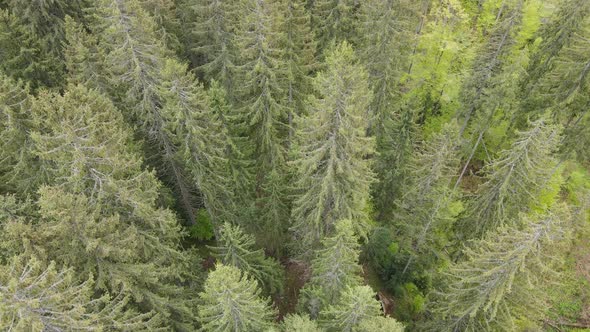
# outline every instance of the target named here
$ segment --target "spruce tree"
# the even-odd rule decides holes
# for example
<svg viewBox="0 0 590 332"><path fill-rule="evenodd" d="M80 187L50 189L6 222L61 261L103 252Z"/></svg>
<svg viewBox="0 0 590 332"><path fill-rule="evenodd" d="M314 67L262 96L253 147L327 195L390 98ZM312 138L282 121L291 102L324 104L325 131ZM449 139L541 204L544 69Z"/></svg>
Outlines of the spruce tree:
<svg viewBox="0 0 590 332"><path fill-rule="evenodd" d="M363 285L353 287L349 286L343 290L341 297L336 304L330 306L321 312L320 317L321 324L326 327L328 331L340 331L345 332L360 331L359 326L362 321L373 319L381 315L381 307L379 301L375 299L375 293L370 286Z"/></svg>
<svg viewBox="0 0 590 332"><path fill-rule="evenodd" d="M303 316L296 314L290 314L284 317L283 321L281 325L281 331L288 332L320 332L322 331L318 325L317 322L310 319L309 316L303 315Z"/></svg>
<svg viewBox="0 0 590 332"><path fill-rule="evenodd" d="M164 104L160 112L170 140L177 149L176 159L185 161L184 169L189 170L193 180L203 199L203 204L216 225L225 221L234 222L236 210L234 202L231 182L227 181L228 175L226 149L228 134L223 125L216 116L215 111L209 108L208 97L204 89L187 70L187 66L172 60L167 60L162 71L160 88L158 92Z"/></svg>
<svg viewBox="0 0 590 332"><path fill-rule="evenodd" d="M272 293L282 291L283 277L282 268L277 261L270 257L266 257L263 250L255 248L255 241L252 235L244 233L240 226L233 226L226 222L219 230L219 236L217 240L217 245L210 247L215 258L221 263L228 266L233 266L248 274L258 281L261 287Z"/></svg>
<svg viewBox="0 0 590 332"><path fill-rule="evenodd" d="M470 215L462 221L458 229L468 237L480 237L486 232L494 229L501 225L515 225L516 217L520 211L527 211L536 199L544 184L549 178L556 162L552 155L560 140L560 131L559 127L542 118L531 123L529 129L518 133L509 150L500 151L499 157L484 167L483 172L486 176L486 181L477 188L474 199L469 207Z"/></svg>
<svg viewBox="0 0 590 332"><path fill-rule="evenodd" d="M404 332L404 326L399 322L391 317L377 316L362 320L358 326L358 332L380 332L384 331L395 332Z"/></svg>
<svg viewBox="0 0 590 332"><path fill-rule="evenodd" d="M151 314L139 314L124 310L127 299L123 298L112 298L105 296L93 300L92 278L79 283L72 269L58 269L55 263L51 261L47 266L35 258L27 259L23 256L15 256L9 266L0 266L0 326L3 330L34 331L51 331L70 330L74 331L112 329L120 330L137 329L151 329L161 327L158 317Z"/></svg>
<svg viewBox="0 0 590 332"><path fill-rule="evenodd" d="M65 47L64 54L67 72L67 81L71 84L81 84L89 88L95 88L104 91L108 91L109 87L107 77L103 74L106 72L105 65L105 51L98 43L99 37L86 31L85 27L71 18L66 16L65 25Z"/></svg>
<svg viewBox="0 0 590 332"><path fill-rule="evenodd" d="M272 322L275 313L268 300L259 297L260 292L256 282L245 273L234 267L217 264L214 271L210 272L204 286L204 291L199 294L200 303L197 308L202 331L225 331L229 332L264 331L273 326Z"/></svg>
<svg viewBox="0 0 590 332"><path fill-rule="evenodd" d="M360 12L361 22L362 42L358 49L359 56L366 65L372 90L374 94L370 110L371 126L377 137L384 133L384 126L386 121L400 106L395 104L399 101L401 93L398 83L407 65L410 51L409 47L414 16L411 6L403 1L389 0L385 1L375 0L363 2Z"/></svg>
<svg viewBox="0 0 590 332"><path fill-rule="evenodd" d="M553 265L559 251L559 242L564 240L565 221L569 218L567 210L564 206L554 206L551 211L538 215L522 216L523 229L506 226L501 227L484 238L473 243L464 250L465 260L451 266L444 279L439 291L434 294L430 309L434 315L430 329L440 331L490 331L515 329L517 320L527 319L532 322L542 317L546 305L542 286L554 278Z"/></svg>
<svg viewBox="0 0 590 332"><path fill-rule="evenodd" d="M32 99L29 94L28 88L21 83L13 80L0 73L0 192L11 192L23 195L34 193L37 185L43 178L43 173L35 159L32 150L32 144L29 135L29 131L34 128L31 117L31 109Z"/></svg>
<svg viewBox="0 0 590 332"><path fill-rule="evenodd" d="M543 54L556 55L545 60L548 64L543 67L539 66L540 73L531 71L531 75L543 75L536 80L532 81L523 92L526 98L520 116L520 123L525 123L526 118L536 118L548 110L556 121L564 124L564 139L561 150L567 155L575 153L580 160L585 160L588 154L585 144L590 141L590 137L587 132L587 125L590 120L590 114L587 110L589 85L590 62L585 55L590 50L587 40L590 35L590 18L588 4L575 9L576 14L570 13L571 17L564 17L558 16L557 19L565 20L563 29L570 29L569 34L564 30L564 41L558 40L551 44L542 44L537 53L537 58L544 59ZM563 6L571 5L568 1ZM558 12L559 16L566 13ZM556 51L551 47L560 48ZM534 67L529 69L535 71ZM551 41L551 37L546 37Z"/></svg>
<svg viewBox="0 0 590 332"><path fill-rule="evenodd" d="M509 0L502 5L497 14L497 19L490 32L487 40L474 61L472 71L469 77L465 80L461 98L463 102L462 110L458 114L461 120L462 119L460 132L462 135L470 123L473 115L477 115L480 111L486 99L487 91L493 88L493 84L498 82L493 80L494 76L500 71L512 46L515 42L516 33L520 27L522 19L522 14L523 0ZM479 131L485 131L490 126L485 126ZM489 109L487 113L492 112Z"/></svg>
<svg viewBox="0 0 590 332"><path fill-rule="evenodd" d="M221 84L216 81L212 81L207 92L209 103L209 107L213 115L221 125L226 140L225 147L225 158L227 162L227 170L229 178L228 182L232 189L234 202L233 206L237 209L235 213L244 224L249 220L252 208L252 199L254 192L253 184L252 163L250 159L249 152L250 145L247 137L239 136L240 128L240 117L239 110L229 104L226 91Z"/></svg>
<svg viewBox="0 0 590 332"><path fill-rule="evenodd" d="M378 213L377 217L381 222L391 218L395 205L390 202L401 197L403 189L406 184L409 177L409 164L417 133L417 126L414 119L414 111L405 108L400 114L392 114L384 119L383 128L384 128L383 135L378 136L376 140L376 148L378 154L375 160L374 168L377 179L373 187L372 193L375 209Z"/></svg>
<svg viewBox="0 0 590 332"><path fill-rule="evenodd" d="M289 216L286 194L285 154L284 147L286 135L287 111L285 107L285 92L283 88L284 72L282 59L278 48L281 40L280 23L276 3L262 0L249 0L243 2L241 10L247 13L240 23L240 33L236 36L237 44L242 51L239 61L241 65L238 82L240 88L238 92L243 129L242 136L249 137L253 148L251 158L255 163L256 220L252 222L251 228L266 235L260 241L273 252L279 252L285 241L285 222Z"/></svg>
<svg viewBox="0 0 590 332"><path fill-rule="evenodd" d="M83 20L84 10L88 5L87 0L65 0L43 1L11 0L7 3L8 10L0 13L2 24L0 28L0 46L2 58L2 67L8 75L16 79L22 79L31 85L31 88L36 89L40 87L54 87L58 88L64 85L65 68L63 60L64 22L66 16L70 16L77 20Z"/></svg>
<svg viewBox="0 0 590 332"><path fill-rule="evenodd" d="M196 210L199 206L200 201L204 200L210 213L217 217L211 198L217 196L220 192L209 192L211 183L202 182L195 184L194 175L185 166L185 156L181 156L183 151L184 137L178 137L186 134L174 132L174 124L164 109L169 102L177 105L183 101L170 101L171 95L161 92L172 83L164 81L170 77L163 77L171 67L165 68L167 61L173 55L166 48L156 32L157 27L152 17L145 11L137 0L122 2L110 0L104 0L99 3L97 10L97 19L96 28L100 33L99 45L105 50L104 74L110 86L109 93L119 108L126 111L126 120L137 128L139 137L143 139L148 162L155 167L164 183L169 185L178 198L178 204L188 224L193 226L196 222ZM187 77L185 73L177 72L173 75ZM213 150L220 147L212 144ZM206 139L205 133L199 138ZM205 188L198 188L201 183ZM183 69L177 66L174 70Z"/></svg>
<svg viewBox="0 0 590 332"><path fill-rule="evenodd" d="M561 2L559 7L550 19L550 21L542 26L537 34L541 39L540 45L532 56L527 69L527 73L522 82L523 92L530 93L531 91L543 76L555 66L555 61L563 48L568 46L583 26L585 20L590 14L590 3L582 0L566 0Z"/></svg>
<svg viewBox="0 0 590 332"><path fill-rule="evenodd" d="M446 229L450 229L458 212L452 211L458 197L450 185L455 176L459 162L458 147L460 143L458 124L454 121L445 125L442 130L416 150L411 162L410 173L412 180L406 189L403 198L399 200L399 209L398 220L394 222L398 231L398 238L403 250L408 252L409 258L402 273L402 277L414 261L419 259L419 269L431 269L436 262L436 257L445 257L444 250L449 241L442 235Z"/></svg>
<svg viewBox="0 0 590 332"><path fill-rule="evenodd" d="M342 291L348 286L354 286L360 284L360 276L361 268L359 264L359 260L360 248L357 236L355 236L352 222L349 220L341 220L336 225L335 235L325 238L322 242L323 248L316 251L316 256L311 263L312 275L310 281L304 287L301 292L300 303L299 305L310 313L312 318L316 318L321 309L328 305L336 303L340 296Z"/></svg>
<svg viewBox="0 0 590 332"><path fill-rule="evenodd" d="M312 27L315 33L318 44L318 50L320 54L323 53L324 49L332 44L347 41L353 44L356 40L357 21L356 18L358 9L357 4L354 0L314 0L311 8L312 18Z"/></svg>
<svg viewBox="0 0 590 332"><path fill-rule="evenodd" d="M279 28L282 32L281 48L283 52L282 57L285 64L286 72L286 84L285 88L287 95L286 107L288 108L289 144L293 136L293 125L294 117L301 114L305 108L305 100L311 89L310 73L315 66L315 61L314 57L316 45L311 29L311 17L304 7L305 0L288 0L278 2L282 12L286 13L282 24Z"/></svg>
<svg viewBox="0 0 590 332"><path fill-rule="evenodd" d="M188 269L193 259L191 252L180 251L179 244L181 234L176 218L171 211L156 207L160 185L152 172L145 171L132 141L129 129L110 101L99 93L80 86L72 87L63 95L45 93L35 100L32 119L39 124L39 129L31 134L35 153L48 174L47 186L41 190L39 204L44 221L26 233L15 227L14 242L29 243L38 255L71 267L81 274L93 274L96 278L95 290L100 291L123 292L141 305L142 310L153 310L165 316L167 325L190 329L193 325L193 310L191 294L178 284L182 281L188 285L193 285L198 275Z"/></svg>
<svg viewBox="0 0 590 332"><path fill-rule="evenodd" d="M235 36L240 29L238 25L239 19L239 7L240 1L206 0L192 1L182 0L179 5L181 17L184 17L188 30L185 34L185 46L193 64L197 67L207 81L215 80L219 82L227 92L229 102L235 102L235 88L239 88L235 81L239 65L237 58L239 56Z"/></svg>
<svg viewBox="0 0 590 332"><path fill-rule="evenodd" d="M367 205L369 198L369 186L373 179L369 157L373 152L374 140L366 135L367 122L365 116L372 95L367 84L367 73L357 61L351 46L345 42L336 47L327 57L327 69L314 79L314 87L318 96L309 96L309 115L300 119L298 125L297 142L294 148L296 159L293 163L296 170L295 181L296 198L294 199L292 212L293 224L292 229L302 248L309 250L325 236L332 233L336 221L342 219L352 219L354 230L361 235L366 235Z"/></svg>

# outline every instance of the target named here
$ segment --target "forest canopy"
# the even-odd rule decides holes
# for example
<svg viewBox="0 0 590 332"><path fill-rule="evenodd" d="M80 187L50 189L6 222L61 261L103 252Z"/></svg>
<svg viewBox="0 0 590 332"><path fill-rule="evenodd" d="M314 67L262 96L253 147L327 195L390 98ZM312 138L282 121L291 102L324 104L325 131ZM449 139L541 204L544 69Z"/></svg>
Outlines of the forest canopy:
<svg viewBox="0 0 590 332"><path fill-rule="evenodd" d="M590 331L590 0L0 0L0 331L192 331L219 332Z"/></svg>

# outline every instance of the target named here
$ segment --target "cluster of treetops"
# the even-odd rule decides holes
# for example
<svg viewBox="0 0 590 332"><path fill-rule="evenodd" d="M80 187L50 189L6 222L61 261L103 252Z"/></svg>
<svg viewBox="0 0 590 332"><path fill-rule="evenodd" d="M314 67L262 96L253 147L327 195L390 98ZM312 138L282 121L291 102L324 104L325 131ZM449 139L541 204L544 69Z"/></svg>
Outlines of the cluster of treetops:
<svg viewBox="0 0 590 332"><path fill-rule="evenodd" d="M590 136L590 0L0 0L0 331L302 331L538 331L549 327L545 323L551 303L548 290L558 278L576 236L588 227ZM373 271L381 285L396 295L397 319L384 315L374 287L367 285L366 270ZM285 266L294 262L303 267L303 287L287 295ZM289 295L298 303L280 313L276 307ZM203 267L204 255L215 257L215 266Z"/></svg>

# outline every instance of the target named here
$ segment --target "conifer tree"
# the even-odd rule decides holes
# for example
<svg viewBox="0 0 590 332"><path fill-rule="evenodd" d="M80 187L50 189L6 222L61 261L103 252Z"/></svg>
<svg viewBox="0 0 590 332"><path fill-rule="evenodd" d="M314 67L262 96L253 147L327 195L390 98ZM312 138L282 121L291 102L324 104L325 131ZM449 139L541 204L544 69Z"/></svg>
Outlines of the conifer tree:
<svg viewBox="0 0 590 332"><path fill-rule="evenodd" d="M565 222L568 217L567 209L562 206L555 206L544 215L522 216L523 230L504 226L473 243L464 250L465 260L452 266L446 275L448 279L441 287L441 291L436 293L430 308L434 314L431 329L439 331L495 331L499 329L511 330L515 329L516 320L526 319L532 322L541 318L545 307L542 285L547 283L549 278L555 277L553 270L554 259L558 256L559 241L564 239Z"/></svg>
<svg viewBox="0 0 590 332"><path fill-rule="evenodd" d="M321 312L320 317L321 324L326 327L328 331L341 331L345 332L360 331L359 326L362 321L373 319L381 315L381 307L379 302L375 298L375 293L370 286L362 285L353 287L349 286L343 291L341 296L337 303L329 307Z"/></svg>
<svg viewBox="0 0 590 332"><path fill-rule="evenodd" d="M272 322L275 313L268 300L259 297L260 292L255 281L249 278L247 274L234 267L217 264L215 270L210 272L205 283L203 292L198 295L201 302L198 306L199 320L204 331L225 331L229 332L264 331L273 326Z"/></svg>
<svg viewBox="0 0 590 332"><path fill-rule="evenodd" d="M182 11L181 15L185 17L186 24L189 28L185 38L185 46L193 64L200 70L207 81L215 80L219 82L226 91L229 102L235 102L235 88L239 87L235 81L235 76L238 70L238 51L236 43L236 35L240 29L238 25L239 19L239 8L240 1L206 0L193 1L181 0L179 6Z"/></svg>
<svg viewBox="0 0 590 332"><path fill-rule="evenodd" d="M530 67L531 75L542 76L533 81L524 89L525 99L520 116L520 123L524 123L527 118L536 118L548 109L556 121L564 124L564 140L562 144L562 152L567 154L575 152L580 160L584 160L588 155L585 144L590 141L590 137L587 133L587 125L590 120L590 114L587 110L589 85L590 62L585 55L590 49L587 39L590 35L590 9L587 3L575 9L576 13L569 13L570 17L566 16L570 2L565 2L563 12L558 12L556 18L564 21L563 41L559 40L549 43L553 39L548 36L548 43L541 45L534 60L547 62L546 66L541 66L537 69ZM543 53L553 57L544 58ZM535 65L534 61L531 66Z"/></svg>
<svg viewBox="0 0 590 332"><path fill-rule="evenodd" d="M281 325L281 331L288 332L320 332L322 331L316 322L312 320L306 315L290 314L285 317Z"/></svg>
<svg viewBox="0 0 590 332"><path fill-rule="evenodd" d="M164 43L165 46L169 49L180 53L181 49L180 41L181 29L182 29L181 22L177 15L176 5L174 0L140 0L141 7L152 16L154 21L156 24L156 32L159 37Z"/></svg>
<svg viewBox="0 0 590 332"><path fill-rule="evenodd" d="M213 115L222 126L226 141L225 146L225 158L227 162L227 166L229 178L228 185L232 187L234 203L233 206L237 208L236 214L243 220L249 220L250 216L253 194L254 190L253 185L252 162L249 157L249 142L247 137L241 137L237 134L240 130L239 111L234 107L229 104L226 91L217 81L212 81L207 92L209 103L209 107Z"/></svg>
<svg viewBox="0 0 590 332"><path fill-rule="evenodd" d="M383 135L378 136L376 140L376 149L379 153L375 160L374 167L377 179L373 187L373 197L375 208L378 213L377 218L382 221L386 220L391 216L394 205L391 204L392 200L400 198L402 194L402 190L408 178L409 172L409 163L413 149L417 128L414 119L414 114L412 110L404 109L401 114L393 114L384 118L383 129L384 127Z"/></svg>
<svg viewBox="0 0 590 332"><path fill-rule="evenodd" d="M301 307L310 312L312 318L316 318L321 309L330 304L334 304L339 298L342 291L348 286L354 286L360 283L360 276L361 268L359 264L359 256L360 252L358 239L355 235L353 226L351 220L341 220L336 225L335 235L325 238L322 242L323 248L317 251L317 253L311 264L312 274L310 281L304 287L301 292L300 303Z"/></svg>
<svg viewBox="0 0 590 332"><path fill-rule="evenodd" d="M220 263L229 266L234 266L258 281L261 287L273 293L282 291L283 278L282 269L278 262L272 258L266 257L262 249L256 249L254 237L243 232L240 226L235 226L225 223L219 230L220 237L217 240L217 246L210 247L214 255Z"/></svg>
<svg viewBox="0 0 590 332"><path fill-rule="evenodd" d="M427 269L431 267L436 257L444 257L443 250L448 243L442 234L445 229L451 228L457 212L451 211L456 195L450 185L455 176L459 160L457 149L460 143L457 123L453 121L443 127L442 131L434 136L421 147L417 149L410 166L412 181L406 190L406 194L400 201L400 221L396 223L399 234L399 240L410 255L402 274L406 272L416 258L421 260L421 268ZM425 260L432 260L429 265Z"/></svg>
<svg viewBox="0 0 590 332"><path fill-rule="evenodd" d="M282 56L286 70L286 84L285 88L287 95L286 107L288 108L289 144L293 136L293 121L295 115L300 115L304 110L304 105L306 97L309 93L311 88L310 73L315 66L315 61L314 57L316 45L311 29L311 17L304 7L305 0L287 0L279 2L281 12L286 13L280 29L282 31L283 41L281 42Z"/></svg>
<svg viewBox="0 0 590 332"><path fill-rule="evenodd" d="M514 225L519 211L527 211L530 206L537 198L538 193L549 178L555 164L552 154L556 149L560 139L559 127L542 118L531 123L528 130L516 133L518 134L510 149L500 152L499 157L484 167L483 172L486 176L486 182L477 187L476 196L470 207L471 214L458 228L463 230L468 237L475 236L479 237L487 231L494 229L501 225Z"/></svg>
<svg viewBox="0 0 590 332"><path fill-rule="evenodd" d="M22 255L13 258L10 266L0 266L0 327L4 330L43 331L120 329L151 329L160 327L158 317L151 314L134 314L123 309L127 299L103 297L96 299L92 299L92 278L79 284L71 269L58 270L54 262L46 266L36 258L25 259Z"/></svg>
<svg viewBox="0 0 590 332"><path fill-rule="evenodd" d="M225 221L233 222L235 218L235 210L232 189L232 184L228 181L226 147L228 136L223 125L216 116L215 112L209 108L208 97L203 88L187 70L187 67L173 60L167 60L162 72L162 81L159 93L164 105L160 112L171 142L178 149L176 158L185 161L185 168L191 172L193 180L203 199L203 203L216 226Z"/></svg>
<svg viewBox="0 0 590 332"><path fill-rule="evenodd" d="M69 17L66 17L65 24L65 47L64 54L67 72L67 81L71 84L81 84L89 88L95 88L101 91L108 91L108 85L107 78L104 74L106 71L105 66L105 51L98 43L99 37L86 31L84 26Z"/></svg>
<svg viewBox="0 0 590 332"><path fill-rule="evenodd" d="M34 90L40 87L63 87L65 68L63 60L64 22L65 16L70 16L78 20L82 19L84 9L89 4L84 0L65 0L43 1L11 0L7 3L8 12L0 12L2 24L0 28L0 45L3 68L11 77L24 80L29 83Z"/></svg>
<svg viewBox="0 0 590 332"><path fill-rule="evenodd" d="M45 85L49 85L58 81L52 74L54 72L51 68L57 66L54 58L48 59L42 55L41 46L41 41L34 36L13 13L4 9L0 9L0 56L3 60L0 64L0 69L10 77L17 80L22 80L31 84L33 88Z"/></svg>
<svg viewBox="0 0 590 332"><path fill-rule="evenodd" d="M105 76L110 88L109 93L119 108L126 111L126 120L138 129L138 136L143 139L148 162L155 167L164 183L170 186L178 198L178 203L188 224L193 226L196 222L196 210L199 204L199 189L195 184L192 176L179 156L181 148L177 143L176 133L170 131L173 124L167 123L163 108L167 102L161 94L163 83L162 72L165 68L166 60L172 54L164 46L156 31L157 27L153 19L141 6L138 0L124 1L104 0L98 3L96 30L101 36L99 43L100 47L105 50L105 60L103 66L106 70ZM208 192L207 195L216 195Z"/></svg>
<svg viewBox="0 0 590 332"><path fill-rule="evenodd" d="M410 49L406 45L410 45L411 31L413 27L413 12L411 7L403 1L389 0L385 1L375 0L363 2L360 10L361 28L363 39L358 51L362 60L366 65L371 87L374 94L369 115L371 117L372 129L378 137L383 133L386 119L391 116L391 113L400 107L396 103L401 94L398 83L407 65Z"/></svg>
<svg viewBox="0 0 590 332"><path fill-rule="evenodd" d="M36 99L33 109L34 120L40 129L31 134L36 155L47 170L49 187L44 187L40 192L39 204L44 222L27 232L14 228L13 240L28 243L37 255L74 268L77 273L96 276L95 290L114 292L122 291L140 305L141 310L154 310L166 318L166 325L190 329L193 325L193 311L191 292L179 286L180 280L190 286L198 275L188 269L193 257L190 252L184 252L179 249L180 231L175 215L170 211L156 207L160 185L153 173L142 170L142 163L132 142L129 128L125 126L122 118L109 100L97 92L79 86L71 87L64 96L45 93Z"/></svg>
<svg viewBox="0 0 590 332"><path fill-rule="evenodd" d="M39 180L43 178L43 172L35 161L32 151L30 138L28 133L33 127L30 115L32 101L26 86L7 77L0 73L0 192L11 192L23 195L33 193Z"/></svg>
<svg viewBox="0 0 590 332"><path fill-rule="evenodd" d="M369 195L369 185L373 179L369 157L373 151L374 140L366 135L367 122L365 116L371 96L366 80L367 76L366 72L356 60L351 46L345 42L336 47L327 57L327 69L314 79L314 87L319 97L311 96L309 102L309 116L300 119L298 126L297 143L295 147L296 157L294 164L296 168L296 195L292 211L293 225L292 229L302 248L308 250L325 236L331 234L336 221L342 219L352 219L354 230L361 235L366 234L367 206Z"/></svg>
<svg viewBox="0 0 590 332"><path fill-rule="evenodd" d="M380 332L384 331L395 332L404 332L404 326L399 322L393 318L389 317L379 316L363 319L358 326L358 331L367 332Z"/></svg>
<svg viewBox="0 0 590 332"><path fill-rule="evenodd" d="M357 26L356 17L358 9L357 4L354 0L314 0L311 8L312 18L312 26L315 33L318 44L318 50L321 54L325 48L335 43L346 41L353 44L356 40L356 32Z"/></svg>
<svg viewBox="0 0 590 332"><path fill-rule="evenodd" d="M243 129L242 136L250 137L253 148L251 159L255 162L256 220L251 229L260 229L266 236L260 241L273 252L280 250L285 241L284 228L289 215L286 199L285 156L284 146L286 133L287 115L285 105L285 93L282 83L284 79L283 64L278 48L282 37L279 29L280 19L274 2L262 0L249 0L244 2L242 10L247 13L240 25L240 32L237 36L237 44L242 51L239 61L241 65L238 82L241 88L238 94L240 98L239 107L242 113Z"/></svg>
<svg viewBox="0 0 590 332"><path fill-rule="evenodd" d="M463 110L459 112L459 116L463 119L461 126L460 133L463 134L470 122L472 116L480 111L486 98L486 92L494 87L491 84L499 82L493 80L494 77L501 69L506 57L515 41L515 36L520 26L522 18L522 12L523 0L508 0L502 5L497 14L497 19L487 40L482 47L482 49L474 61L472 72L470 76L465 82L462 90ZM485 131L488 127L486 126L479 131Z"/></svg>
<svg viewBox="0 0 590 332"><path fill-rule="evenodd" d="M541 27L537 35L541 38L541 42L536 51L532 56L527 70L527 74L524 78L522 83L524 92L530 93L533 88L544 75L554 67L556 58L564 47L567 47L580 29L584 24L585 19L590 15L590 2L579 0L566 0L561 2L559 7L548 22Z"/></svg>

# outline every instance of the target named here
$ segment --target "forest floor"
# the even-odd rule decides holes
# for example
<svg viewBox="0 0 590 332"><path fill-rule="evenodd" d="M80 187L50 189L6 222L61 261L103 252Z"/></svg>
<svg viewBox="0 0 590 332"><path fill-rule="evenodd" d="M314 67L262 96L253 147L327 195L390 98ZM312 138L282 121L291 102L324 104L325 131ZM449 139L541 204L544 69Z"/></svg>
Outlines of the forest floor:
<svg viewBox="0 0 590 332"><path fill-rule="evenodd" d="M298 301L299 293L304 284L310 279L310 268L302 262L290 259L286 259L281 262L285 270L285 288L283 294L274 298L274 299L279 311L279 320L282 320L285 315L296 312L297 303Z"/></svg>

